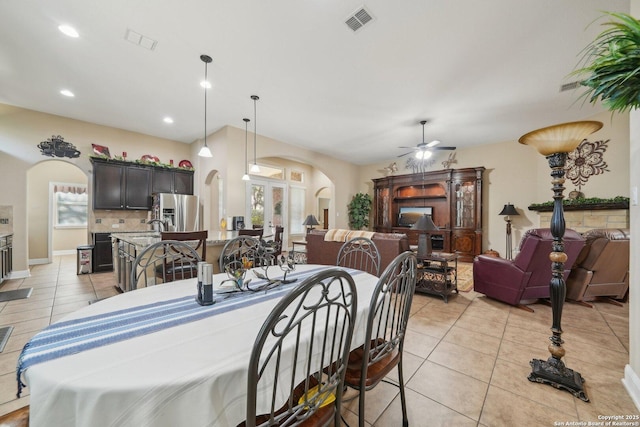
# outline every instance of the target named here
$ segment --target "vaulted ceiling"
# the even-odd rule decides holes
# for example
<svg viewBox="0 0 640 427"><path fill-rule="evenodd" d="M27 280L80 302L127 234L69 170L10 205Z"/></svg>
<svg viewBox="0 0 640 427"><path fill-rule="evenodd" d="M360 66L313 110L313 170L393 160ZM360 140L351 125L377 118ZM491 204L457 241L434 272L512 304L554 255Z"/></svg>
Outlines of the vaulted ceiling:
<svg viewBox="0 0 640 427"><path fill-rule="evenodd" d="M397 146L414 146L423 140L420 120L426 119L425 138L458 147L512 140L537 127L586 118L603 110L579 99L581 89L560 91L561 85L577 80L569 75L579 63L581 50L602 30L603 11L629 11L629 0L492 0L483 2L472 0L368 0L362 1L344 0L108 0L2 0L0 10L0 102L16 106L189 143L204 135L204 65L199 56L204 53L214 58L207 71L213 87L208 91L207 134L229 125L244 128L243 117L254 118L253 94L257 94L257 133L362 165L382 161L407 152ZM363 7L373 19L355 32L344 22ZM68 38L57 29L62 23L74 26L80 37ZM62 88L74 92L73 99L60 95ZM173 124L163 123L163 117L172 117ZM132 43L141 36L142 44Z"/></svg>

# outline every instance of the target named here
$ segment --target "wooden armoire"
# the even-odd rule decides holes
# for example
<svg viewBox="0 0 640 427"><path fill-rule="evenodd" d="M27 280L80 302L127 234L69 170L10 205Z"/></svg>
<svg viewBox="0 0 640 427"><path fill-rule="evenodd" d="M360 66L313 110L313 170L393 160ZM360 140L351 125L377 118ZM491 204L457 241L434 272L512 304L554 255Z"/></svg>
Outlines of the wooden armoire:
<svg viewBox="0 0 640 427"><path fill-rule="evenodd" d="M411 245L417 244L418 231L411 229L401 218L401 213L414 210L420 212L430 212L433 220L440 230L431 232L433 251L457 252L460 261L471 262L475 255L482 253L482 182L484 167L473 167L475 168L447 169L438 171L392 176L374 179L374 201L373 220L374 230L378 232L392 232L407 233Z"/></svg>

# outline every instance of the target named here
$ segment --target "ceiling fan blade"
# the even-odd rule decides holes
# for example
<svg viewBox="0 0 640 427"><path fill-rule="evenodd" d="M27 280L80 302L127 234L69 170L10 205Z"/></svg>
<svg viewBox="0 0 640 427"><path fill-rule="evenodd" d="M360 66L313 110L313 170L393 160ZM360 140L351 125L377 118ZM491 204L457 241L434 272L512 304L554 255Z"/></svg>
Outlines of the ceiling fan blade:
<svg viewBox="0 0 640 427"><path fill-rule="evenodd" d="M410 149L414 150L418 150L420 148L416 147L412 147L402 146L397 147L399 148Z"/></svg>
<svg viewBox="0 0 640 427"><path fill-rule="evenodd" d="M397 156L397 157L401 157L405 156L409 154L411 154L414 152L409 152L402 154Z"/></svg>
<svg viewBox="0 0 640 427"><path fill-rule="evenodd" d="M456 150L457 147L448 146L444 146L440 147L441 146L435 146L437 147L432 147L429 149L436 150Z"/></svg>

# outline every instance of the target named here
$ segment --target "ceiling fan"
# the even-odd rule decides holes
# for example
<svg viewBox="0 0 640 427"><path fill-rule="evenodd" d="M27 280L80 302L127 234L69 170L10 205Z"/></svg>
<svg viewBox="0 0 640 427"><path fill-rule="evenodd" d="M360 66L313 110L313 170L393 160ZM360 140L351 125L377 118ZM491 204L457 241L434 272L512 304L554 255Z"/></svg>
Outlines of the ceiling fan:
<svg viewBox="0 0 640 427"><path fill-rule="evenodd" d="M432 150L455 150L457 147L445 146L437 146L441 142L436 140L426 143L424 137L424 125L428 122L425 120L420 121L422 127L422 131L423 135L422 142L416 145L416 147L409 147L401 146L397 148L403 148L410 149L414 150L400 155L397 157L402 157L408 154L415 153L416 158L421 159L426 159L430 158L432 154Z"/></svg>

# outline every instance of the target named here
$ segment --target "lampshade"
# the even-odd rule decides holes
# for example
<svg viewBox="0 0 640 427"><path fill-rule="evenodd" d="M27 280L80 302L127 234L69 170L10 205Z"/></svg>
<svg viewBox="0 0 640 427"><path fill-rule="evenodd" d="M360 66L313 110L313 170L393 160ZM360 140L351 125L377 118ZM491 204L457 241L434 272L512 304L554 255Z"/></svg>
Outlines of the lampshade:
<svg viewBox="0 0 640 427"><path fill-rule="evenodd" d="M308 215L302 224L308 226L319 225L319 223L315 217L314 215Z"/></svg>
<svg viewBox="0 0 640 427"><path fill-rule="evenodd" d="M207 145L207 140L206 142L207 134L207 88L205 84L204 90L204 141L203 146L200 150L197 156L206 157L212 157L211 151ZM205 55L201 55L200 58L205 64L205 83L207 82L207 71L208 65L212 60L211 56Z"/></svg>
<svg viewBox="0 0 640 427"><path fill-rule="evenodd" d="M519 215L515 208L513 204L507 203L509 204L505 204L502 210L499 214L500 215L509 215L507 216Z"/></svg>
<svg viewBox="0 0 640 427"><path fill-rule="evenodd" d="M440 229L434 224L432 220L430 215L424 214L419 219L411 228L411 229L423 231L432 231Z"/></svg>
<svg viewBox="0 0 640 427"><path fill-rule="evenodd" d="M528 133L519 138L520 144L530 145L537 149L541 155L547 156L556 153L568 153L573 151L586 137L602 128L603 123L596 121L581 121L559 124L539 129Z"/></svg>
<svg viewBox="0 0 640 427"><path fill-rule="evenodd" d="M258 165L257 164L257 157L256 159L257 153L256 154L257 147L256 139L257 135L257 118L256 101L259 100L259 96L255 95L251 95L251 98L254 102L254 160L250 170L254 173L259 173L260 169Z"/></svg>

